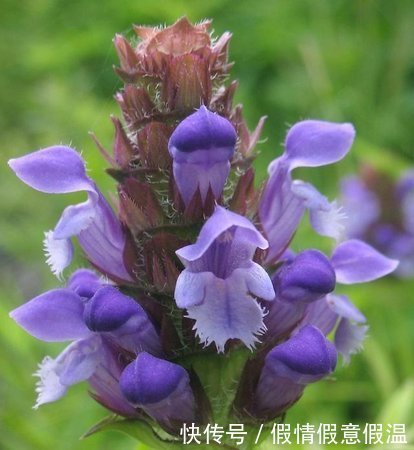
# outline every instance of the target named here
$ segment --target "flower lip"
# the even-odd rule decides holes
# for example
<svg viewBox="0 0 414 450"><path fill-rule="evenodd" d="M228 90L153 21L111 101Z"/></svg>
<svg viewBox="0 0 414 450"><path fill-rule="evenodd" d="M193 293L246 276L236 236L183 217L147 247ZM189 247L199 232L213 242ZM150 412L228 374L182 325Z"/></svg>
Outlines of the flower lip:
<svg viewBox="0 0 414 450"><path fill-rule="evenodd" d="M172 157L175 158L179 156L177 153L191 153L200 150L206 150L210 153L212 162L216 162L230 160L234 152L237 136L236 132L232 124L228 120L221 116L208 110L205 106L201 106L197 111L182 121L176 128L171 136L169 143L169 150Z"/></svg>
<svg viewBox="0 0 414 450"><path fill-rule="evenodd" d="M263 249L268 248L268 242L248 219L237 214L227 210L221 206L217 206L213 214L204 225L195 244L189 245L176 251L176 253L183 262L190 262L199 259L209 248L218 237L227 230L233 227L240 227L245 233L246 240L253 246Z"/></svg>
<svg viewBox="0 0 414 450"><path fill-rule="evenodd" d="M136 359L126 367L121 376L120 381L120 387L122 392L128 401L134 405L147 405L157 403L169 397L177 388L182 380L188 377L187 373L184 368L176 364L155 357L145 352L141 352Z"/></svg>

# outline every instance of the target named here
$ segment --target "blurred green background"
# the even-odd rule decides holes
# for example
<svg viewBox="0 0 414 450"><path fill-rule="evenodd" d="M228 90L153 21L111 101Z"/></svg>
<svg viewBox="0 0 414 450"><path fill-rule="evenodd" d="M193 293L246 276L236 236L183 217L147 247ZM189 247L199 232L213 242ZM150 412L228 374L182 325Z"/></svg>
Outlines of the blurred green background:
<svg viewBox="0 0 414 450"><path fill-rule="evenodd" d="M23 332L8 317L8 311L41 292L59 284L44 263L41 243L44 231L53 227L68 200L62 196L50 197L32 191L17 180L6 166L7 159L56 143L70 144L83 152L91 173L105 193L113 184L103 173L104 164L88 135L92 129L107 148L111 148L112 130L109 114L119 114L112 95L122 86L111 68L117 61L111 40L115 33L133 36L131 24L170 24L184 14L193 20L213 17L216 34L232 30L231 58L236 64L232 73L241 83L236 100L244 104L248 122L252 128L261 115L269 116L257 168L262 178L268 162L280 153L284 134L289 124L307 117L353 122L357 130L357 141L347 160L336 167L302 172L304 176L332 195L336 193L339 176L356 170L359 161L368 160L395 176L399 170L414 164L414 5L413 1L327 0L142 0L138 1L82 0L0 0L0 144L1 152L0 259L1 263L0 338L0 448L10 450L126 450L134 448L134 442L123 435L104 433L79 442L78 437L106 413L86 396L87 386L75 386L62 401L33 411L35 378L30 377L45 354L56 355L62 346L40 343ZM287 419L293 423L406 423L414 443L414 282L386 279L372 284L346 290L369 319L370 331L364 352L353 358L350 366L336 370L337 382L322 382L308 389L301 402L292 409ZM321 240L318 244L327 250L327 241Z"/></svg>

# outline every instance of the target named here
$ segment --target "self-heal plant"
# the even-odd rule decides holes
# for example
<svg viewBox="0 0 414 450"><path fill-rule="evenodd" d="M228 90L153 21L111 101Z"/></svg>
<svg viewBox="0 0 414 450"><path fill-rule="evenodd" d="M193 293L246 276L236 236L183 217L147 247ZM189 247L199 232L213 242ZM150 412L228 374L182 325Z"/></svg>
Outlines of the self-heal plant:
<svg viewBox="0 0 414 450"><path fill-rule="evenodd" d="M349 216L347 227L347 235L352 238L364 239L387 256L398 259L400 263L394 275L403 278L410 278L414 276L414 170L412 169L400 174L397 180L393 180L386 173L382 173L369 165L364 165L361 169L359 176L348 176L342 179L341 186L342 202ZM359 208L362 203L365 208ZM357 213L358 220L354 219Z"/></svg>
<svg viewBox="0 0 414 450"><path fill-rule="evenodd" d="M11 312L10 316L31 335L43 341L73 341L57 358L46 357L39 367L36 407L60 399L72 384L88 381L92 397L115 415L93 429L123 429L154 448L182 445L182 425L192 423L198 426L216 423L226 429L231 421L254 427L263 422L278 420L299 399L307 385L325 378L334 372L339 352L345 361L360 348L367 328L363 314L344 296L335 294L336 283L349 284L371 281L392 272L398 265L360 240L338 241L343 233L343 211L309 184L295 179L294 168L329 165L346 157L355 136L354 126L310 119L297 123L288 131L283 154L270 164L268 181L256 188L252 163L264 120L250 133L243 119L241 106L231 104L237 83L228 81L230 65L228 61L229 32L214 40L210 35L208 21L194 25L184 18L167 28L135 27L139 42L133 45L120 35L114 40L121 64L116 70L126 86L116 95L124 120L114 119L115 135L112 155L94 138L96 144L111 167L106 171L118 182L118 203L112 207L86 173L85 164L78 152L66 146L53 146L9 161L10 167L23 182L40 192L58 194L85 192L87 201L66 208L53 231L46 232L45 247L48 264L61 281L73 257L72 238L76 238L94 271L83 268L74 272L63 287L42 294ZM331 257L300 242L302 252L295 254L289 247L306 210L315 232L336 240ZM223 438L222 447L235 448L232 442ZM244 449L254 446L246 439Z"/></svg>

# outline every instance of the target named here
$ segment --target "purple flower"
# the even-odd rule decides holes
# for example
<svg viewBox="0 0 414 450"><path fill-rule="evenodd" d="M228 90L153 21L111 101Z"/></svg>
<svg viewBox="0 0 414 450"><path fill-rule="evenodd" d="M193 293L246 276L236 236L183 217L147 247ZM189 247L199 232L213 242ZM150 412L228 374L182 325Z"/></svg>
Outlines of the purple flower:
<svg viewBox="0 0 414 450"><path fill-rule="evenodd" d="M263 321L264 312L253 296L269 301L273 300L275 295L271 281L266 271L252 260L257 248L264 249L268 246L267 242L248 219L217 206L214 213L205 223L195 244L180 249L176 252L186 268L178 278L175 291L175 299L178 307L187 309L187 316L195 321L194 328L202 343L208 345L214 341L219 352L224 350L225 343L231 338L240 339L250 349L258 340L256 336L266 331Z"/></svg>
<svg viewBox="0 0 414 450"><path fill-rule="evenodd" d="M127 400L135 407L141 408L149 415L169 430L178 423L190 423L195 421L195 403L188 374L184 368L179 365L153 356L145 352L141 352L136 359L125 368L120 379L120 389Z"/></svg>
<svg viewBox="0 0 414 450"><path fill-rule="evenodd" d="M350 149L356 132L351 124L341 124L312 120L296 123L289 131L286 138L284 154L272 162L269 167L269 178L262 196L259 208L259 215L269 243L268 261L273 262L281 255L288 245L306 209L309 209L311 225L319 234L332 237L337 239L341 236L343 215L335 201L331 203L310 184L297 180L293 181L291 177L292 170L298 167L317 167L333 163L342 159Z"/></svg>
<svg viewBox="0 0 414 450"><path fill-rule="evenodd" d="M364 167L360 178L355 176L344 178L341 183L342 201L346 213L348 217L346 224L346 233L349 238L356 238L365 240L371 244L380 251L391 258L398 259L400 263L394 274L402 278L413 277L414 271L414 171L405 172L396 183L388 178L386 174L377 173L372 167Z"/></svg>
<svg viewBox="0 0 414 450"><path fill-rule="evenodd" d="M230 170L230 164L235 148L237 136L233 125L226 119L202 106L194 113L182 121L173 132L169 141L169 152L173 159L173 171L176 184L186 206L187 206L199 188L203 203L210 188L216 200L220 197Z"/></svg>
<svg viewBox="0 0 414 450"><path fill-rule="evenodd" d="M359 350L365 337L368 328L365 324L366 320L364 316L350 301L346 296L330 294L325 297L309 305L303 323L309 323L319 328L325 335L331 332L338 323L335 335L335 344L338 351L342 354L345 364L349 361L351 355ZM352 284L372 281L388 274L395 270L399 262L386 257L367 244L359 240L354 239L343 242L336 247L331 258L331 263L335 271L337 284Z"/></svg>
<svg viewBox="0 0 414 450"><path fill-rule="evenodd" d="M87 175L83 159L75 150L64 146L54 146L34 152L22 157L10 160L9 165L20 179L32 188L45 193L60 194L85 191L88 197L87 201L66 208L63 213L54 230L46 232L44 243L47 261L55 275L59 276L62 272L71 262L73 251L70 237L77 236L80 245L91 262L103 272L119 280L129 281L133 280L125 267L123 260L123 254L126 241L124 232L120 223L111 208L94 183Z"/></svg>
<svg viewBox="0 0 414 450"><path fill-rule="evenodd" d="M39 395L35 407L61 398L69 386L81 381L93 379L98 396L104 397L105 390L120 401L116 395L115 376L120 373L119 361L114 352L116 348L121 348L128 352L135 353L145 350L160 354L161 350L157 333L140 305L111 286L103 285L97 289L98 278L88 271L82 270L77 272L71 277L67 288L52 290L38 296L11 312L10 316L27 332L38 339L49 342L74 341L55 360L47 356L40 365L36 374L40 379L37 390ZM110 386L97 383L98 379L111 381ZM114 409L119 410L119 405Z"/></svg>
<svg viewBox="0 0 414 450"><path fill-rule="evenodd" d="M328 258L323 254L316 250L306 250L292 257L290 261L285 262L272 278L273 285L276 293L276 297L269 307L269 311L264 321L267 328L266 339L278 338L282 337L294 329L300 322L303 318L307 310L309 304L323 297L334 290L336 281L335 272Z"/></svg>
<svg viewBox="0 0 414 450"><path fill-rule="evenodd" d="M375 194L366 187L362 180L356 177L348 177L342 180L341 187L342 195L341 202L347 215L346 226L346 233L348 237L362 239L366 230L380 217L380 207L379 200Z"/></svg>
<svg viewBox="0 0 414 450"><path fill-rule="evenodd" d="M336 365L336 353L334 345L326 339L322 333L315 327L309 325L300 329L297 333L281 344L276 346L267 354L255 393L252 413L257 417L273 418L279 416L300 398L306 386L323 378L332 373Z"/></svg>

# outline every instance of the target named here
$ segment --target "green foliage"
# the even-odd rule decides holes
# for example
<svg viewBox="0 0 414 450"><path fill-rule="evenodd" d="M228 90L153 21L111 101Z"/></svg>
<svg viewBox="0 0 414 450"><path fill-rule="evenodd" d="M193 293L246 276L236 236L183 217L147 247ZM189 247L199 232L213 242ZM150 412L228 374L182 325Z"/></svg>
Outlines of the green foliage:
<svg viewBox="0 0 414 450"><path fill-rule="evenodd" d="M109 114L118 112L112 96L120 86L111 67L117 60L110 41L117 31L132 37L131 23L170 23L185 13L192 21L212 16L217 34L229 29L234 34L230 53L236 64L232 74L241 81L237 100L244 103L246 116L252 128L261 115L269 115L264 134L269 139L261 145L262 153L257 162L259 177L263 178L268 161L279 154L287 125L302 118L313 117L354 122L359 136L351 156L337 168L303 171L303 176L333 195L336 190L339 176L354 170L359 162L367 159L395 175L414 160L414 128L411 123L414 112L414 9L410 0L391 2L387 0L278 0L210 0L92 1L35 0L0 0L2 13L0 17L1 90L0 115L1 174L0 235L1 284L0 303L0 356L1 360L0 397L0 447L9 450L95 450L125 450L136 445L129 437L114 433L101 433L80 442L76 438L106 413L87 396L85 386L75 386L61 402L35 410L29 409L34 402L34 379L30 376L45 353L56 355L62 346L39 343L16 327L7 316L9 310L57 283L44 264L41 246L43 231L52 228L70 197L51 197L32 191L17 180L6 167L6 159L43 147L62 142L82 150L93 176L105 193L114 186L103 170L103 162L87 133L93 130L106 148L111 148L112 130ZM355 357L350 366L336 372L336 382L328 381L310 387L288 416L290 423L359 423L383 421L406 421L413 440L414 324L413 283L390 279L346 290L369 319L370 335L363 353ZM321 239L314 242L327 250L327 240Z"/></svg>

